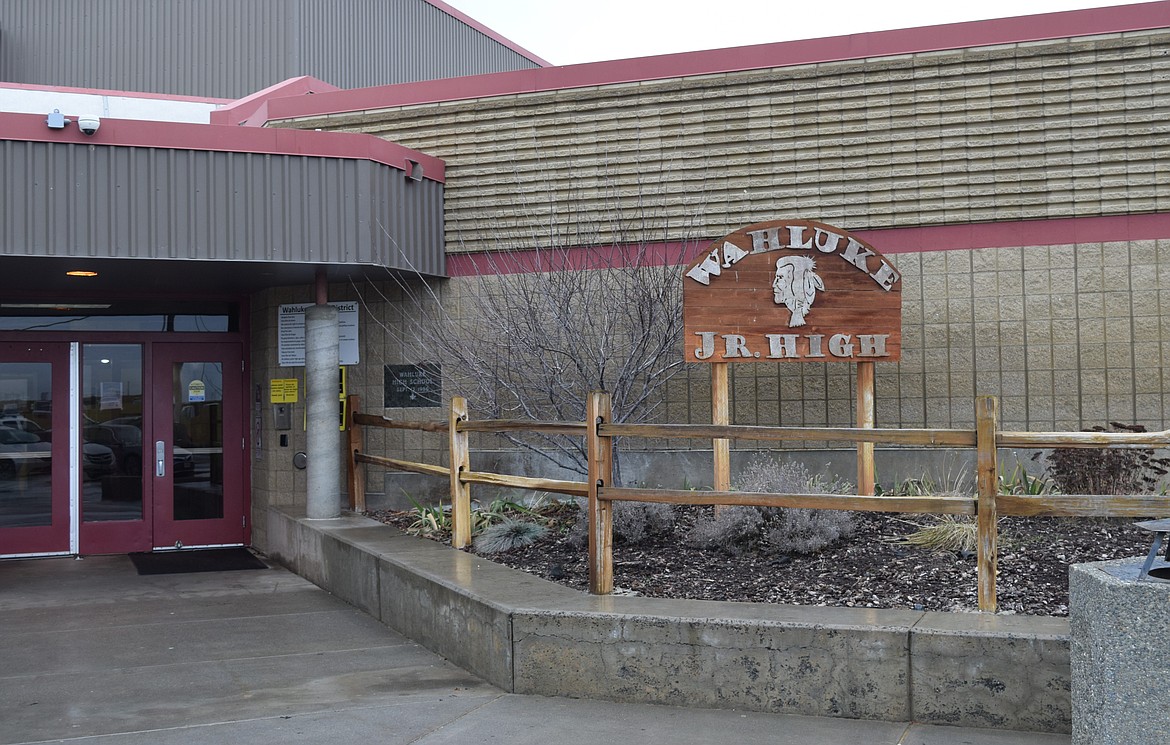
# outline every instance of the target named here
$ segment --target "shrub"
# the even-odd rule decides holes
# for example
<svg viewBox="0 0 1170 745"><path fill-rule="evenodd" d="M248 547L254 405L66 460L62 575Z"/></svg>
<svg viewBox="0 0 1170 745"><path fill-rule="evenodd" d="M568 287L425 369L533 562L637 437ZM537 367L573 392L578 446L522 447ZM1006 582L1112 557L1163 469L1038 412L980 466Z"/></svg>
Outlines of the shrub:
<svg viewBox="0 0 1170 745"><path fill-rule="evenodd" d="M1030 475L1022 464L1017 461L1014 469L1007 473L1001 472L998 477L998 494L1036 496L1057 493L1058 489L1052 478Z"/></svg>
<svg viewBox="0 0 1170 745"><path fill-rule="evenodd" d="M797 509L779 509L777 519L771 520L773 524L764 535L764 546L767 553L783 553L806 554L813 553L853 534L856 525L850 512L823 510Z"/></svg>
<svg viewBox="0 0 1170 745"><path fill-rule="evenodd" d="M1157 490L1160 478L1168 473L1170 459L1156 456L1152 449L1115 449L1055 448L1049 456L1048 473L1061 492L1068 494L1098 494L1107 495L1153 493ZM1097 426L1085 431L1096 432L1146 432L1145 426L1111 422L1109 428Z"/></svg>
<svg viewBox="0 0 1170 745"><path fill-rule="evenodd" d="M677 510L671 505L665 504L618 501L613 503L612 520L614 541L629 544L638 543L649 535L660 535L668 533L672 530L677 520ZM569 532L567 539L571 545L578 546L586 545L588 541L588 513L586 499L577 499L579 509L576 520Z"/></svg>
<svg viewBox="0 0 1170 745"><path fill-rule="evenodd" d="M474 546L477 551L490 554L504 552L519 547L531 545L541 538L547 533L547 529L542 525L533 522L513 520L505 517L500 523L484 528L474 541Z"/></svg>
<svg viewBox="0 0 1170 745"><path fill-rule="evenodd" d="M746 549L755 548L761 540L763 527L765 520L764 511L759 508L747 506L732 506L719 509L716 514L699 519L684 538L684 543L689 546L709 550L720 550L735 555Z"/></svg>
<svg viewBox="0 0 1170 745"><path fill-rule="evenodd" d="M489 503L473 502L470 511L471 535L476 536L488 528L505 520L514 520L516 515L526 518L541 519L540 511L548 508L546 500L538 498L532 507L516 502L503 499L495 499ZM414 505L412 512L412 521L405 531L410 534L440 540L449 538L453 530L453 510L451 505L445 504L440 499L437 505L424 505L408 496Z"/></svg>
<svg viewBox="0 0 1170 745"><path fill-rule="evenodd" d="M956 552L962 555L973 555L977 548L977 524L973 519L962 516L942 515L934 517L934 523L927 525L919 525L917 530L895 541L897 543L939 552Z"/></svg>
<svg viewBox="0 0 1170 745"><path fill-rule="evenodd" d="M614 536L628 543L637 543L649 535L662 535L671 531L677 519L677 512L674 506L666 504L627 502L614 502L613 518Z"/></svg>
<svg viewBox="0 0 1170 745"><path fill-rule="evenodd" d="M718 511L718 515L700 518L684 540L686 544L694 547L721 551L734 555L747 551L756 551L769 554L812 553L851 535L856 528L852 513L840 511L784 508L728 507ZM848 493L853 491L852 486L836 480L831 482L811 474L803 464L794 462L758 461L745 467L734 485L738 491L788 494L799 493Z"/></svg>
<svg viewBox="0 0 1170 745"><path fill-rule="evenodd" d="M437 505L422 505L411 498L415 506L413 513L413 520L406 530L408 534L426 537L438 537L450 533L452 528L452 518L450 506L444 506L441 499Z"/></svg>
<svg viewBox="0 0 1170 745"><path fill-rule="evenodd" d="M891 489L887 490L883 489L880 493L898 496L969 496L976 487L973 479L965 466L955 467L949 466L946 471L937 476L925 474L918 478L908 478L897 484Z"/></svg>

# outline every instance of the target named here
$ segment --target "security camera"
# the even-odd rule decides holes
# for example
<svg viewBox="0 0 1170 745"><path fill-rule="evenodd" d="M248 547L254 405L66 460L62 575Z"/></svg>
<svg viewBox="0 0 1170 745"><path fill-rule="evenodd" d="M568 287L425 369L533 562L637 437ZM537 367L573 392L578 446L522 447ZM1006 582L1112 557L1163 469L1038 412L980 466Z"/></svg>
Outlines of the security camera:
<svg viewBox="0 0 1170 745"><path fill-rule="evenodd" d="M78 126L83 133L87 135L92 135L96 133L100 126L100 117L92 115L83 115L78 117Z"/></svg>

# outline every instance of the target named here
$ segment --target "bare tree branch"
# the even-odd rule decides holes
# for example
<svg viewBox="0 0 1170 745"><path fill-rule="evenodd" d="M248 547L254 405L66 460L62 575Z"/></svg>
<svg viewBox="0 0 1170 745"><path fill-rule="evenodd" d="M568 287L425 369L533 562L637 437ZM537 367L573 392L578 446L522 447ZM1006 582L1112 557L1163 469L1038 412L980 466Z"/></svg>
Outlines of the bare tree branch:
<svg viewBox="0 0 1170 745"><path fill-rule="evenodd" d="M445 385L468 398L473 409L487 417L582 421L587 392L602 389L611 392L615 422L639 422L651 419L662 402L665 384L682 369L681 269L697 242L684 227L650 236L648 225L671 222L654 219L667 209L662 178L656 195L645 181L633 208L606 187L589 189L590 194L607 194L605 225L582 222L571 197L539 217L529 204L517 203L514 217L492 225L492 250L472 254L473 273L447 282L415 276L390 275L404 308L401 324L382 323L381 329L417 356L417 362L440 362ZM586 453L580 437L508 435L512 444L540 455L562 468L586 474ZM517 222L536 226L529 235L517 235ZM687 224L702 216L698 205L690 208ZM601 246L595 240L602 234L611 237ZM397 302L382 294L382 303Z"/></svg>

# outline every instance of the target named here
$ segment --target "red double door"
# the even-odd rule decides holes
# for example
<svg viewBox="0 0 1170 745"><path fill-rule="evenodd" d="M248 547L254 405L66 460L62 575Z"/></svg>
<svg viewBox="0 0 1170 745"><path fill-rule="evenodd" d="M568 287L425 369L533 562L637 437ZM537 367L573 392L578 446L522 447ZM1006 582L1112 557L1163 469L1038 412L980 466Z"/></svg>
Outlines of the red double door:
<svg viewBox="0 0 1170 745"><path fill-rule="evenodd" d="M243 365L241 344L234 342L155 343L0 342L0 556L77 553L93 554L246 543L246 457Z"/></svg>

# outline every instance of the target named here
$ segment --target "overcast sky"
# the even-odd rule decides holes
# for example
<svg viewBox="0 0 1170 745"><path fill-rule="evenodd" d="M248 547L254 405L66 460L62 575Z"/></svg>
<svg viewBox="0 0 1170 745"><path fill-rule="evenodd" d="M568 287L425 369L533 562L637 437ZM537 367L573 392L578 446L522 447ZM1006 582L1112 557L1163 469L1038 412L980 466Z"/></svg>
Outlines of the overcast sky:
<svg viewBox="0 0 1170 745"><path fill-rule="evenodd" d="M979 0L972 2L841 0L557 0L445 0L449 4L549 62L560 65L800 39L1094 7L1128 4L1114 0Z"/></svg>

